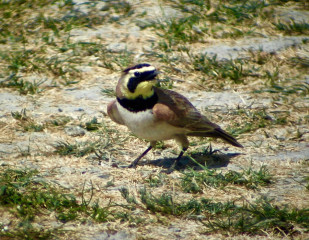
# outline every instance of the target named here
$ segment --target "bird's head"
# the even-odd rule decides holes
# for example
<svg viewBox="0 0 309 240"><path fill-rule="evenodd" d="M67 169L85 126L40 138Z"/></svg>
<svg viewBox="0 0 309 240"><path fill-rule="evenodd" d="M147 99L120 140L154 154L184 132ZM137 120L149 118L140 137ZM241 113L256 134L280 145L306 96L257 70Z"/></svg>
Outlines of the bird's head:
<svg viewBox="0 0 309 240"><path fill-rule="evenodd" d="M130 99L134 99L141 96L145 99L152 96L154 92L153 87L156 83L156 77L158 73L155 67L151 66L152 65L145 63L141 63L143 64L138 64L132 67L130 67L124 70L120 79L118 83L117 90L117 97L124 97Z"/></svg>

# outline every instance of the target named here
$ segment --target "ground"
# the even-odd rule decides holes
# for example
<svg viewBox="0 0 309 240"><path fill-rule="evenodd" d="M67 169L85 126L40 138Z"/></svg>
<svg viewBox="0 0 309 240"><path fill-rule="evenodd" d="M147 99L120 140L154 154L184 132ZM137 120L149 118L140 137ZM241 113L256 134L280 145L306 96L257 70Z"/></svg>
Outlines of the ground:
<svg viewBox="0 0 309 240"><path fill-rule="evenodd" d="M309 126L309 72L309 7L306 1L269 0L229 1L146 1L47 1L43 0L21 1L1 1L0 6L0 231L1 239L256 239L309 239ZM160 86L182 93L207 117L237 138L244 148L236 148L219 140L204 138L190 138L190 146L178 169L169 175L164 172L179 153L178 145L172 141L159 143L156 149L148 153L136 169L125 168L148 146L147 142L132 135L126 128L111 121L106 112L106 105L115 98L114 91L122 69L143 62L150 63L160 70Z"/></svg>

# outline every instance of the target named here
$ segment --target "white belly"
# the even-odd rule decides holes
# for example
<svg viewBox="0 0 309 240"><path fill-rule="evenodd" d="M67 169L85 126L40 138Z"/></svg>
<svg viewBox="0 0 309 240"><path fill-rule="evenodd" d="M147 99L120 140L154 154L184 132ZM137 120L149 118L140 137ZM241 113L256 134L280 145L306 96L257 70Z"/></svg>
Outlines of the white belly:
<svg viewBox="0 0 309 240"><path fill-rule="evenodd" d="M151 110L142 111L137 113L131 112L127 110L117 103L117 106L119 113L124 121L126 126L138 137L144 139L151 141L167 140L175 137L175 135L184 133L184 129L175 127L163 121L159 121L155 120Z"/></svg>

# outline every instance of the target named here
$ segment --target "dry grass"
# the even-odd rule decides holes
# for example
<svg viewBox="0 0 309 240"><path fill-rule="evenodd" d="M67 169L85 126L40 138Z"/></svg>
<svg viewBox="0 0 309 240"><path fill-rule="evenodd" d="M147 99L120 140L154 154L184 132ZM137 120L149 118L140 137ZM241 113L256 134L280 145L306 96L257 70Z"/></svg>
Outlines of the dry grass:
<svg viewBox="0 0 309 240"><path fill-rule="evenodd" d="M0 29L0 92L3 98L0 122L0 196L13 202L0 202L0 236L4 239L85 239L98 238L108 234L129 239L203 239L207 238L256 239L308 238L308 149L308 99L309 87L305 80L308 74L308 41L273 53L261 51L247 52L241 60L220 61L201 54L201 50L217 44L233 45L261 36L298 36L301 31L290 26L286 31L276 28L276 11L308 9L307 2L263 1L248 1L248 4L265 3L249 10L238 1L211 2L209 7L205 1L160 1L161 10L144 13L153 3L143 1L139 4L129 1L108 1L98 8L90 4L88 14L75 11L79 6L67 1L44 2L38 1L29 1L1 2ZM180 170L168 175L162 172L179 152L178 146L172 141L168 141L149 153L137 169L126 169L127 165L146 148L148 143L130 134L125 127L113 123L106 114L107 103L113 99L112 95L121 69L138 62L150 62L162 71L160 78L167 80L163 85L187 96L193 101L210 101L206 92L236 93L242 101L239 105L228 104L200 110L212 120L235 135L246 148L240 150L216 140L193 138ZM69 194L76 200L61 208L51 208L42 194L49 189L56 200ZM64 130L69 126L81 126L85 131L85 135L71 136ZM33 175L20 180L15 170L34 171ZM110 43L126 43L127 49L112 49ZM19 199L32 194L41 196L25 203ZM251 175L266 167L268 176L263 171L257 180ZM205 199L217 207L216 211L205 203ZM305 24L301 30L303 35L309 34ZM195 184L184 186L184 179ZM211 153L209 146L210 142L213 149L220 152ZM11 179L3 177L9 170ZM79 31L85 31L82 36L75 36ZM176 11L174 18L167 18L174 14L169 9ZM99 29L98 36L90 34ZM234 181L227 177L236 175ZM151 21L159 18L159 24ZM134 33L137 24L141 28ZM11 189L14 194L10 195L7 189ZM198 19L191 18L194 12Z"/></svg>

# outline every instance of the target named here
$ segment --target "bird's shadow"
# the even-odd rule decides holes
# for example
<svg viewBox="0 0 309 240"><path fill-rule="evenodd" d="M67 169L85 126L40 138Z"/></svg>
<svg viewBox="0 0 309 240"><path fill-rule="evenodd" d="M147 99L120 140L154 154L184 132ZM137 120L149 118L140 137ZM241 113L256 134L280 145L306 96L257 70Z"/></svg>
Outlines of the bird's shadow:
<svg viewBox="0 0 309 240"><path fill-rule="evenodd" d="M242 153L230 153L226 154L218 151L217 152L197 153L190 154L190 158L189 156L183 156L180 160L175 169L179 171L182 171L186 169L203 170L203 166L205 166L210 169L213 168L217 168L226 167L230 163L230 159L231 159L241 154ZM173 163L175 159L176 158L162 158L160 159L140 162L139 165L152 165L164 168L165 169L169 169L169 168Z"/></svg>

